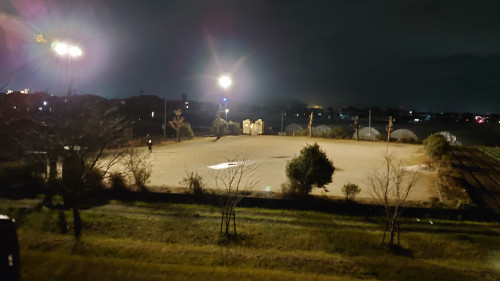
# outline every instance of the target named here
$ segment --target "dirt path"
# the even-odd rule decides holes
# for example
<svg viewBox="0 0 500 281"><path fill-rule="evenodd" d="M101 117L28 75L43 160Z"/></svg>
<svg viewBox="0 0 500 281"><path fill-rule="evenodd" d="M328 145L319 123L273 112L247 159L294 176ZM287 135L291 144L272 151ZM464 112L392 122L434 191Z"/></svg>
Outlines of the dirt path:
<svg viewBox="0 0 500 281"><path fill-rule="evenodd" d="M226 158L236 156L244 156L256 165L255 175L259 182L253 191L263 191L280 192L282 183L286 182L285 168L287 161L298 154L300 150L305 144L317 142L332 160L336 168L332 183L327 186L329 196L343 196L341 189L344 184L350 182L358 184L363 191L357 197L362 198L371 198L365 177L380 165L386 148L386 143L376 142L358 142L347 140L312 139L304 137L263 136L226 136L214 143L214 138L203 138L177 143L170 142L153 148L154 163L151 184L153 186L175 187L184 186L180 183L186 176L186 172L195 172L202 176L204 181L208 187L215 187L215 182L207 166L214 165L226 162ZM435 173L427 173L423 172L414 191L410 196L410 200L427 200L431 197L437 197L435 185L436 177ZM421 145L397 144L390 144L390 151L396 153L402 158L408 160L408 165L420 164L425 157ZM313 194L325 193L321 189L314 189Z"/></svg>

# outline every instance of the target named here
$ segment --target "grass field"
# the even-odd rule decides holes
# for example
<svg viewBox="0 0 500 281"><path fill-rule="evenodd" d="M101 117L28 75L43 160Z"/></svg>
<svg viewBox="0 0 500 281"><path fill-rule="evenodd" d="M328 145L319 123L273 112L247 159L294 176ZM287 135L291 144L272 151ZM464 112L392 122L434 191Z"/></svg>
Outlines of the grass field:
<svg viewBox="0 0 500 281"><path fill-rule="evenodd" d="M482 146L478 148L480 149L480 150L489 156L499 161L500 161L500 148L498 147L488 147Z"/></svg>
<svg viewBox="0 0 500 281"><path fill-rule="evenodd" d="M21 254L22 280L251 280L500 280L500 225L496 223L462 222L458 221L436 221L429 219L412 220L406 219L402 221L401 249L392 253L381 242L383 231L381 218L377 217L354 217L302 211L238 208L237 213L237 228L239 234L237 240L229 240L219 233L220 221L219 209L213 206L158 203L128 203L114 202L82 211L83 227L83 237L78 241L73 238L71 231L64 235L59 233L58 222L60 215L58 210L33 208L39 200L12 200L0 199L0 212L15 218L18 226ZM64 216L71 227L72 217L70 211L64 211Z"/></svg>

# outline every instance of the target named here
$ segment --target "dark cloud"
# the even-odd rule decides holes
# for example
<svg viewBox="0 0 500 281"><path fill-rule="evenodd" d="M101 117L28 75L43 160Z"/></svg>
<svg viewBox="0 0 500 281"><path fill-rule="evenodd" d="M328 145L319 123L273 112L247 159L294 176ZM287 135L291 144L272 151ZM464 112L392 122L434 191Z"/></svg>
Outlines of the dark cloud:
<svg viewBox="0 0 500 281"><path fill-rule="evenodd" d="M76 86L80 92L98 93L108 97L137 95L140 90L174 99L186 92L190 98L212 99L218 91L214 79L220 72L233 71L235 81L231 98L249 101L272 97L296 98L308 103L322 103L326 105L349 105L404 106L423 110L446 111L479 111L500 112L499 82L500 19L497 15L500 5L499 1L424 1L420 0L400 1L344 1L291 1L269 0L245 1L92 1L62 1L35 1L48 4L46 17L28 18L18 11L20 4L1 3L0 10L5 15L19 18L52 36L58 35L71 36L76 28L80 42L86 46L86 56L74 64L74 74L79 76ZM13 63L23 50L31 52L32 59L20 65L11 65L6 77L12 77L9 88L29 88L63 93L67 87L67 78L54 68L55 59L36 58L32 42L27 41L17 51L0 42L0 58ZM6 37L8 21L0 23L0 38ZM49 74L39 69L52 70Z"/></svg>

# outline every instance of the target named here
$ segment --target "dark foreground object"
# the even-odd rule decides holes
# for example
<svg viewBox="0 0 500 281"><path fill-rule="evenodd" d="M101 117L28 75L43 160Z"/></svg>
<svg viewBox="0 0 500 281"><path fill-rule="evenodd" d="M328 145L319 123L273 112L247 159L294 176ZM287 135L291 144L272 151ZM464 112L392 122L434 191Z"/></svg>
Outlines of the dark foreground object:
<svg viewBox="0 0 500 281"><path fill-rule="evenodd" d="M19 252L19 245L18 241L17 232L13 221L9 217L4 215L0 215L0 279L4 281L16 281L20 279Z"/></svg>

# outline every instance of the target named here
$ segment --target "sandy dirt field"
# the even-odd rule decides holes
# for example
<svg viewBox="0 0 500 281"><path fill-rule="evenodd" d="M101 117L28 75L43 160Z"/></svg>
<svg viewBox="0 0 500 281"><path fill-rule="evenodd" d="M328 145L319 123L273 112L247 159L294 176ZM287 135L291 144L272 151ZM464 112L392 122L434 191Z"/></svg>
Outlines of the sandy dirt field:
<svg viewBox="0 0 500 281"><path fill-rule="evenodd" d="M335 167L333 182L327 186L327 196L343 196L341 189L344 184L350 182L358 184L362 190L357 198L371 198L366 177L381 165L386 148L386 144L381 142L358 142L347 140L312 139L303 137L265 136L244 136L226 136L215 142L213 138L202 138L176 143L170 142L153 147L153 169L151 181L148 186L168 188L185 186L180 182L187 176L187 172L195 172L202 176L207 187L214 187L215 183L213 175L208 167L214 165L225 163L227 158L242 155L256 165L255 176L259 180L253 191L263 191L280 192L282 183L286 182L285 167L287 161L296 156L304 145L317 142L333 162ZM437 197L436 184L436 174L422 171L416 187L410 195L409 200L427 200L431 197ZM422 145L399 144L391 143L389 147L390 152L394 152L401 158L406 160L408 166L420 165L425 158ZM324 194L323 189L314 188L312 194Z"/></svg>

